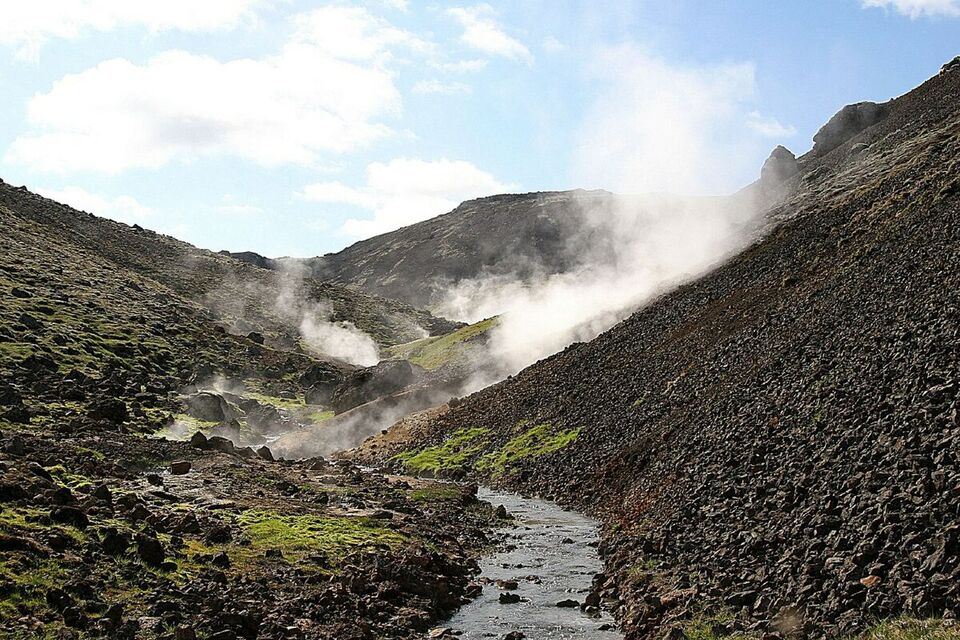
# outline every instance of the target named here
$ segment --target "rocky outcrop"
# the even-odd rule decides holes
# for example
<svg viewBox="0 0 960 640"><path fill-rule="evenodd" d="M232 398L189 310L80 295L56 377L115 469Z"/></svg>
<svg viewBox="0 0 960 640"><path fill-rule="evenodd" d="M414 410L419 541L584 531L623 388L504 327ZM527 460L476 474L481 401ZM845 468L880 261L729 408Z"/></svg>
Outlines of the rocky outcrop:
<svg viewBox="0 0 960 640"><path fill-rule="evenodd" d="M426 374L422 368L403 360L386 360L374 366L360 369L350 374L336 389L329 402L336 412L340 413L382 397L388 396L417 383Z"/></svg>
<svg viewBox="0 0 960 640"><path fill-rule="evenodd" d="M760 178L762 186L767 189L774 188L798 173L799 169L797 163L796 156L790 151L782 145L778 145L771 153L762 166Z"/></svg>
<svg viewBox="0 0 960 640"><path fill-rule="evenodd" d="M866 101L845 106L826 123L814 136L814 143L813 152L817 155L823 155L838 147L864 130L883 120L887 116L890 107L889 103L878 104L873 102Z"/></svg>

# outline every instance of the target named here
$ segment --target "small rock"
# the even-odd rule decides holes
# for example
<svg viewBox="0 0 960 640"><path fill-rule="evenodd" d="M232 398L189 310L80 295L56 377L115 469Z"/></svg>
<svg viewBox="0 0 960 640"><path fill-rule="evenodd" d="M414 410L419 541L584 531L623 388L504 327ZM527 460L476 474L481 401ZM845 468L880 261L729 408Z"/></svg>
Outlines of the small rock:
<svg viewBox="0 0 960 640"><path fill-rule="evenodd" d="M174 461L170 466L171 474L176 475L183 475L187 474L191 470L192 466L191 462L187 461Z"/></svg>
<svg viewBox="0 0 960 640"><path fill-rule="evenodd" d="M877 586L881 583L882 579L879 575L870 575L859 580L860 584L861 584L868 588L872 588Z"/></svg>
<svg viewBox="0 0 960 640"><path fill-rule="evenodd" d="M163 545L156 537L143 533L138 533L136 537L137 547L137 553L143 562L150 566L159 567L163 564L165 557L165 551Z"/></svg>
<svg viewBox="0 0 960 640"><path fill-rule="evenodd" d="M557 602L555 606L559 608L577 608L581 605L577 600L571 599L565 599Z"/></svg>
<svg viewBox="0 0 960 640"><path fill-rule="evenodd" d="M513 604L521 602L521 598L517 593L506 592L499 594L499 604Z"/></svg>
<svg viewBox="0 0 960 640"><path fill-rule="evenodd" d="M189 441L190 445L196 448L203 449L208 449L208 438L200 431L196 431Z"/></svg>

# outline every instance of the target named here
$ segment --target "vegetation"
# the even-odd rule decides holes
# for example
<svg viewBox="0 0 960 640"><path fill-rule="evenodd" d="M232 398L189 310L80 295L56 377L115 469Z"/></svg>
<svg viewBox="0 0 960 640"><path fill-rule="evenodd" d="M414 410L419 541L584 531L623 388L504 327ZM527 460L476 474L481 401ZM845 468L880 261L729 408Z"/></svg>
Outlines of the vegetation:
<svg viewBox="0 0 960 640"><path fill-rule="evenodd" d="M389 348L386 352L392 357L406 360L429 370L435 369L453 361L465 360L470 350L470 342L483 335L498 324L498 319L494 317L476 323L442 336L426 338Z"/></svg>
<svg viewBox="0 0 960 640"><path fill-rule="evenodd" d="M941 619L920 619L905 617L883 621L859 636L858 640L960 640L960 625L953 621L948 621Z"/></svg>
<svg viewBox="0 0 960 640"><path fill-rule="evenodd" d="M519 436L510 440L497 451L482 456L477 462L475 466L477 470L491 473L496 476L505 473L510 466L523 459L540 456L555 452L564 448L576 440L580 432L580 428L570 429L554 432L553 428L550 423L541 423L532 427Z"/></svg>
<svg viewBox="0 0 960 640"><path fill-rule="evenodd" d="M286 515L266 510L249 510L240 515L238 520L256 548L280 549L285 555L294 557L311 552L322 552L334 560L358 549L367 548L397 547L408 541L405 536L382 526L370 518L340 516Z"/></svg>
<svg viewBox="0 0 960 640"><path fill-rule="evenodd" d="M420 488L410 490L408 495L411 500L418 502L429 502L445 500L458 500L462 498L463 494L459 488L454 486L433 486Z"/></svg>
<svg viewBox="0 0 960 640"><path fill-rule="evenodd" d="M580 432L580 428L556 431L550 423L543 423L527 428L529 421L523 419L515 427L523 432L498 448L491 447L488 428L465 428L457 430L441 444L398 454L391 459L399 462L408 470L415 473L453 471L471 467L479 472L488 473L496 477L508 472L511 466L523 459L534 458L561 450L576 440Z"/></svg>
<svg viewBox="0 0 960 640"><path fill-rule="evenodd" d="M418 451L402 452L391 459L401 462L408 470L415 472L430 472L434 473L462 469L467 461L482 451L486 444L486 437L490 429L480 427L460 429L455 432L440 445L428 447Z"/></svg>

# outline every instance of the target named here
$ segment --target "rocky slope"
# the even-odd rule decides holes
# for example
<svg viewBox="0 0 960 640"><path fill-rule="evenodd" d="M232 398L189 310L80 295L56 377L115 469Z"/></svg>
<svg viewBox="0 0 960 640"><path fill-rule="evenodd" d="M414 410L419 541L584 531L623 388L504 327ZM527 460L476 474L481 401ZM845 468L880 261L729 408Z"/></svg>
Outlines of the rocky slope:
<svg viewBox="0 0 960 640"><path fill-rule="evenodd" d="M590 343L578 344L452 407L420 418L408 439L391 434L365 445L366 458L421 472L475 477L548 496L602 515L606 525L601 549L608 571L596 580L593 603L609 598L629 638L731 635L837 637L856 633L875 621L900 616L956 618L960 613L960 316L956 293L960 288L960 72L956 65L880 109L854 107L818 134L818 147L785 172L784 199L768 212L766 237L715 271L660 298Z"/></svg>
<svg viewBox="0 0 960 640"><path fill-rule="evenodd" d="M286 348L297 346L299 326L306 314L316 315L317 319L351 323L382 345L400 344L429 335L444 334L460 326L399 302L368 295L307 277L301 272L288 272L259 268L246 262L196 248L184 242L140 228L110 221L79 211L0 181L0 213L17 235L11 234L7 241L29 245L29 237L42 236L47 245L61 247L60 251L92 256L109 262L111 267L154 282L183 298L209 309L225 328L236 334L263 333L267 341ZM321 302L321 310L310 307Z"/></svg>
<svg viewBox="0 0 960 640"><path fill-rule="evenodd" d="M600 211L614 203L615 197L606 191L578 191L499 195L465 202L447 214L357 243L339 252L307 261L308 268L319 278L417 306L429 308L448 286L461 280L481 276L510 274L525 278L541 273L557 273L571 270L583 260L584 247L591 244L591 225L585 218L585 211ZM263 257L246 255L246 260L263 261Z"/></svg>
<svg viewBox="0 0 960 640"><path fill-rule="evenodd" d="M0 566L0 638L152 638L175 639L415 637L460 603L493 515L470 491L379 476L317 458L296 463L276 460L267 444L281 433L326 421L335 398L340 409L412 381L314 356L301 339L297 315L278 312L278 291L286 292L298 314L315 301L328 299L333 315L369 332L384 346L422 338L426 331L459 327L407 306L301 277L291 288L282 274L251 266L147 231L102 220L0 183Z"/></svg>

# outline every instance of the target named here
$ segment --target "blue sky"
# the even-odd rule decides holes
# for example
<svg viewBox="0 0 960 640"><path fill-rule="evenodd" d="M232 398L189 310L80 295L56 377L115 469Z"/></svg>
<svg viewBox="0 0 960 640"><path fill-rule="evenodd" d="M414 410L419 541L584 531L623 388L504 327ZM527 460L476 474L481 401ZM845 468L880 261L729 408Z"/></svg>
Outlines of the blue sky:
<svg viewBox="0 0 960 640"><path fill-rule="evenodd" d="M298 0L169 0L163 3L122 0L35 0L6 7L0 30L0 77L6 94L0 106L0 177L98 214L162 231L210 249L253 250L268 255L319 256L360 239L445 212L464 199L505 191L605 188L622 192L667 191L725 194L749 183L776 143L802 154L816 129L844 103L893 98L923 81L960 52L960 0L740 0L610 1L520 0L477 4L400 0L325 2Z"/></svg>

